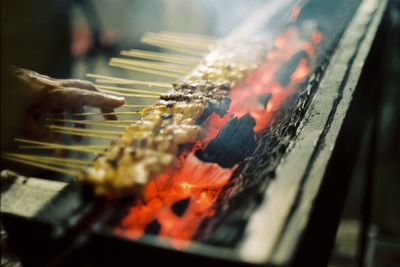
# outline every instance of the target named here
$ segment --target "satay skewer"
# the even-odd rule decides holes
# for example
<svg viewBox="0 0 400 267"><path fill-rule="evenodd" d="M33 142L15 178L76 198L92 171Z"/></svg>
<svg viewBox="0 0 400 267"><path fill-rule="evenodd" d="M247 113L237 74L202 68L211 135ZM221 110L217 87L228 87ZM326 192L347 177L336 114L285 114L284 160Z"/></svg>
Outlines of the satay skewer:
<svg viewBox="0 0 400 267"><path fill-rule="evenodd" d="M65 145L54 143L53 143L31 140L20 138L15 138L14 140L19 143L23 143L31 145L20 146L20 148L31 149L59 149L75 151L89 153L97 154L101 153L104 149L108 148L108 146L102 146L98 145L94 146L85 145L87 146L79 145Z"/></svg>
<svg viewBox="0 0 400 267"><path fill-rule="evenodd" d="M121 111L119 112L112 112L108 113L96 112L90 112L78 113L74 113L71 115L76 116L82 116L99 115L143 115L143 112L139 111L129 111L123 112L125 111Z"/></svg>
<svg viewBox="0 0 400 267"><path fill-rule="evenodd" d="M119 63L122 64L130 66L144 67L149 69L160 70L167 70L170 72L174 72L182 74L186 74L187 73L193 69L193 66L184 66L175 64L143 60L131 59L121 58L117 58L113 57L115 58L111 58L111 62Z"/></svg>
<svg viewBox="0 0 400 267"><path fill-rule="evenodd" d="M26 158L31 158L36 159L45 160L53 162L68 163L72 163L78 165L87 165L92 163L92 160L88 160L75 158L62 158L47 156L35 155L31 154L15 153L2 153L7 156L12 156Z"/></svg>
<svg viewBox="0 0 400 267"><path fill-rule="evenodd" d="M42 163L32 162L28 160L21 159L7 156L1 156L4 158L8 160L28 165L35 167L52 171L66 175L68 175L79 178L83 175L78 171L71 170L53 166L46 164Z"/></svg>
<svg viewBox="0 0 400 267"><path fill-rule="evenodd" d="M178 64L185 65L193 66L197 65L200 61L200 58L196 57L187 56L162 52L145 51L145 50L132 49L128 51L121 51L121 53L120 54L125 56L145 59Z"/></svg>
<svg viewBox="0 0 400 267"><path fill-rule="evenodd" d="M150 91L150 89L144 89L130 88L126 88L113 86L99 85L95 85L100 89L104 89L109 91L124 92L129 92L142 93L148 95L155 95L159 96L163 93L162 92L158 92Z"/></svg>
<svg viewBox="0 0 400 267"><path fill-rule="evenodd" d="M163 34L167 36L172 36L194 40L202 40L210 42L215 42L219 40L219 37L209 35L200 34L192 33L174 32L172 31L161 31L160 34Z"/></svg>
<svg viewBox="0 0 400 267"><path fill-rule="evenodd" d="M126 104L121 107L130 108L145 108L151 105L152 104L143 104L139 105L133 104L134 105L130 104Z"/></svg>
<svg viewBox="0 0 400 267"><path fill-rule="evenodd" d="M146 33L143 38L143 40L157 41L166 43L171 44L185 48L192 48L198 50L202 50L206 51L211 49L209 48L216 43L215 42L211 42L199 41L201 40L194 41L186 39L174 37L166 37L165 35L154 33Z"/></svg>
<svg viewBox="0 0 400 267"><path fill-rule="evenodd" d="M142 67L128 66L127 65L115 62L110 62L109 65L112 66L124 69L140 72L152 74L160 76L172 78L176 79L181 78L182 75L177 74L172 72L156 70Z"/></svg>
<svg viewBox="0 0 400 267"><path fill-rule="evenodd" d="M90 164L90 161L87 162L83 164L81 163L72 162L66 161L58 161L57 158L53 157L42 157L35 155L21 154L9 153L5 153L4 155L24 160L28 160L32 162L35 162L47 164L56 166L72 168L81 168Z"/></svg>
<svg viewBox="0 0 400 267"><path fill-rule="evenodd" d="M85 125L102 126L106 127L121 128L126 129L130 126L122 123L126 123L128 122L112 121L118 123L110 123L106 120L97 120L99 121L93 120L82 120L62 119L51 119L52 122L74 123L77 124ZM133 123L136 121L132 120L129 120L129 123Z"/></svg>
<svg viewBox="0 0 400 267"><path fill-rule="evenodd" d="M126 67L127 69L136 70L136 71L148 73L155 74L162 76L163 75L169 77L179 77L183 74L187 74L190 70L186 69L181 69L183 70L160 66L155 65L151 65L145 64L147 65L141 64L131 63L123 59L119 58L112 58L109 64L112 66ZM165 74L160 74L163 73Z"/></svg>
<svg viewBox="0 0 400 267"><path fill-rule="evenodd" d="M99 135L90 133L78 132L73 131L59 130L51 130L54 132L62 134L78 136L85 137L90 137L94 138L110 140L113 140L117 137L110 135Z"/></svg>
<svg viewBox="0 0 400 267"><path fill-rule="evenodd" d="M101 89L101 92L107 93L115 95L123 96L127 97L140 98L154 98L158 99L159 97L159 95L149 94L136 94L122 93L110 90Z"/></svg>
<svg viewBox="0 0 400 267"><path fill-rule="evenodd" d="M137 83L129 81L130 80L124 81L108 79L96 79L96 83L99 84L106 84L123 85L137 85ZM160 83L160 84L156 86L157 85L146 85L150 88L152 87L167 88L172 88L172 84L168 83Z"/></svg>
<svg viewBox="0 0 400 267"><path fill-rule="evenodd" d="M187 51L189 55L191 53L198 56L210 50L210 49L209 45L194 44L190 43L185 43L175 40L169 40L154 36L145 35L141 38L141 42L148 44L155 45L160 47L165 46L167 49L167 47L179 49L182 49L182 51Z"/></svg>
<svg viewBox="0 0 400 267"><path fill-rule="evenodd" d="M150 32L146 32L143 36L161 40L188 46L197 47L201 48L208 47L211 45L215 45L217 43L218 39L210 40L211 39L208 40L200 38L188 38L177 35L171 35L160 32L158 33Z"/></svg>
<svg viewBox="0 0 400 267"><path fill-rule="evenodd" d="M51 129L51 130L55 130L60 131L58 130L67 131L77 132L86 133L101 134L110 135L114 135L118 136L122 134L124 132L120 131L112 131L106 130L92 129L78 128L74 127L70 127L54 125L51 125L47 127Z"/></svg>
<svg viewBox="0 0 400 267"><path fill-rule="evenodd" d="M97 74L88 73L86 76L92 78L101 79L109 81L118 82L123 82L127 84L136 85L143 85L151 87L171 87L173 86L169 83L162 82L144 81L128 79L110 76Z"/></svg>
<svg viewBox="0 0 400 267"><path fill-rule="evenodd" d="M106 147L100 150L101 149L90 151L85 150L87 149L82 150L81 148L72 146L64 147L60 148L59 146L45 145L21 145L17 147L20 149L39 150L67 150L74 151L78 152L91 154L98 155L103 153L104 149L106 149Z"/></svg>
<svg viewBox="0 0 400 267"><path fill-rule="evenodd" d="M182 46L173 45L168 43L169 42L161 42L156 40L142 39L141 38L141 42L147 44L155 46L169 50L176 51L180 53L186 54L191 56L202 57L204 56L205 52L206 51L200 51L198 50L196 51L189 49L182 48Z"/></svg>

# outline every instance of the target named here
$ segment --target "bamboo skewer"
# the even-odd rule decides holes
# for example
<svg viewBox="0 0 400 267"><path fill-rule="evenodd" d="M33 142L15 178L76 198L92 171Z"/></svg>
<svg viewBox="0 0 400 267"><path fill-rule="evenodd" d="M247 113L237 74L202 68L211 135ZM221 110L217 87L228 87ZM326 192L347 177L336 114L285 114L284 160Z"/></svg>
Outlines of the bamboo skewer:
<svg viewBox="0 0 400 267"><path fill-rule="evenodd" d="M182 46L177 45L168 43L168 42L150 39L146 38L142 38L141 41L143 43L155 46L166 49L175 51L192 56L201 57L203 56L206 51L202 50L202 51L182 48Z"/></svg>
<svg viewBox="0 0 400 267"><path fill-rule="evenodd" d="M115 80L109 79L96 79L96 83L99 84L107 84L124 85L137 85L137 83L128 80L126 81ZM168 88L172 88L172 84L168 83L161 83L160 81L160 85L146 85L149 87L153 87Z"/></svg>
<svg viewBox="0 0 400 267"><path fill-rule="evenodd" d="M168 63L159 62L142 60L138 60L122 58L111 58L110 62L123 64L124 65L140 67L144 67L150 69L158 70L163 71L175 72L181 74L185 74L189 72L189 71L193 69L193 66L185 66Z"/></svg>
<svg viewBox="0 0 400 267"><path fill-rule="evenodd" d="M165 77L174 78L176 79L181 78L182 75L179 75L175 73L166 71L162 71L146 68L142 67L128 66L120 63L114 62L110 62L109 65L112 66L134 71L152 74Z"/></svg>
<svg viewBox="0 0 400 267"><path fill-rule="evenodd" d="M101 112L91 112L77 113L73 113L72 115L77 116L81 116L98 115L143 115L143 112L139 111L135 111L129 112L128 111L126 112L122 111L120 112L103 113Z"/></svg>
<svg viewBox="0 0 400 267"><path fill-rule="evenodd" d="M78 146L66 145L38 141L19 138L18 138L13 139L17 142L21 143L25 143L33 145L37 145L35 146L20 146L20 148L39 149L62 149L81 152L92 153L96 154L100 153L109 146L82 146L76 145Z"/></svg>
<svg viewBox="0 0 400 267"><path fill-rule="evenodd" d="M176 45L179 45L185 48L187 47L200 50L208 50L216 43L215 41L195 40L180 38L175 38L161 34L150 33L146 33L143 38L148 38L153 40L157 40L161 42L164 42Z"/></svg>
<svg viewBox="0 0 400 267"><path fill-rule="evenodd" d="M79 132L86 133L101 134L112 135L116 135L118 136L122 134L124 132L120 131L110 131L106 130L90 129L85 129L73 127L60 126L54 125L49 125L51 126L47 126L52 130L59 130L66 131Z"/></svg>
<svg viewBox="0 0 400 267"><path fill-rule="evenodd" d="M154 33L149 33L149 32L144 35L145 36L141 39L146 42L161 42L178 46L180 46L183 48L190 48L198 50L208 51L214 43L215 42L209 42L201 40L193 40L170 36L166 36L162 34Z"/></svg>
<svg viewBox="0 0 400 267"><path fill-rule="evenodd" d="M88 133L80 132L69 131L63 130L54 130L52 131L58 133L62 134L78 136L85 137L89 137L102 139L111 140L115 139L117 137L110 135L100 135Z"/></svg>
<svg viewBox="0 0 400 267"><path fill-rule="evenodd" d="M57 149L74 151L78 152L87 153L91 153L97 155L102 153L108 146L106 148L106 146L102 149L94 150L92 151L82 150L78 147L68 147L62 148L49 145L21 145L17 148L21 149L40 150L57 150Z"/></svg>
<svg viewBox="0 0 400 267"><path fill-rule="evenodd" d="M186 41L191 42L212 43L214 43L219 40L218 39L217 37L204 35L190 33L176 32L166 31L162 31L160 32L147 32L143 35L147 36L147 35L160 37L161 38L169 40L174 39Z"/></svg>
<svg viewBox="0 0 400 267"><path fill-rule="evenodd" d="M136 120L86 120L88 121L97 123L98 121L98 123L105 122L108 124L114 125L117 124L117 125L119 124L130 123L134 123L138 121ZM81 121L86 121L84 120L72 120L75 121L78 123Z"/></svg>
<svg viewBox="0 0 400 267"><path fill-rule="evenodd" d="M121 107L132 108L145 108L149 106L150 106L150 104L136 105L136 104L134 105L126 104Z"/></svg>
<svg viewBox="0 0 400 267"><path fill-rule="evenodd" d="M122 124L119 124L121 125L115 123L107 123L105 119L104 121L103 119L104 123L101 121L83 120L79 120L61 119L54 119L50 120L53 122L57 122L72 123L85 125L102 126L108 127L121 128L125 129L129 127L129 125L122 125L123 124L119 121L115 121ZM132 123L136 121L129 120L130 123Z"/></svg>
<svg viewBox="0 0 400 267"><path fill-rule="evenodd" d="M88 73L90 74L86 74L86 76L91 78L102 79L103 82L107 81L107 83L120 83L134 85L143 85L151 87L167 87L169 88L173 86L169 83L161 82L155 82L143 81L127 79L110 76L96 74L92 74Z"/></svg>
<svg viewBox="0 0 400 267"><path fill-rule="evenodd" d="M48 156L44 156L28 154L16 153L3 153L4 155L9 156L20 157L27 158L31 158L43 160L47 160L52 162L69 163L73 163L79 165L87 165L91 163L92 161L93 160L89 160L74 158L60 158Z"/></svg>
<svg viewBox="0 0 400 267"><path fill-rule="evenodd" d="M3 158L20 163L36 167L44 169L53 171L59 173L72 176L75 177L79 178L83 175L78 171L75 171L49 165L41 163L37 163L22 159L12 157L8 156L3 156Z"/></svg>
<svg viewBox="0 0 400 267"><path fill-rule="evenodd" d="M219 38L215 36L201 34L187 33L178 32L166 31L161 31L160 34L163 34L167 36L183 38L194 40L201 40L211 42L215 42L219 40Z"/></svg>
<svg viewBox="0 0 400 267"><path fill-rule="evenodd" d="M116 92L112 90L109 90L101 89L101 93L102 92L110 94L123 96L127 97L140 98L154 98L158 99L159 97L159 95L147 94L148 95L140 94L134 94L124 93Z"/></svg>
<svg viewBox="0 0 400 267"><path fill-rule="evenodd" d="M193 57L176 54L159 52L148 51L142 50L132 49L128 51L121 51L121 55L132 57L140 58L144 59L157 60L157 61L173 63L177 64L193 66L197 65L200 61L200 59L196 57Z"/></svg>
<svg viewBox="0 0 400 267"><path fill-rule="evenodd" d="M30 160L28 161L34 162L43 163L56 166L72 168L81 168L85 166L86 165L90 164L90 161L84 164L80 163L71 162L65 161L58 161L57 158L45 157L46 158L39 157L41 156L22 154L18 154L8 153L8 155L6 154L4 155L8 156L25 160Z"/></svg>
<svg viewBox="0 0 400 267"><path fill-rule="evenodd" d="M95 86L101 89L105 89L109 91L131 92L142 93L148 95L148 94L155 95L159 96L163 94L161 92L157 92L151 91L144 89L128 88L124 88L112 86L98 85Z"/></svg>

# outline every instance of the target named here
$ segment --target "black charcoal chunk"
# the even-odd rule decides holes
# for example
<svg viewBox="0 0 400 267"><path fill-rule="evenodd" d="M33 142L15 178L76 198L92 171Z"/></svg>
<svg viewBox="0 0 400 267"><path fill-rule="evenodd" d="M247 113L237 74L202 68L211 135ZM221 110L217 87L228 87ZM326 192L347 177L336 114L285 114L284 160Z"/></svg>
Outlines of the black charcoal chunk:
<svg viewBox="0 0 400 267"><path fill-rule="evenodd" d="M182 217L186 211L188 207L190 202L190 198L186 198L181 200L180 200L176 202L171 206L171 210L179 217Z"/></svg>
<svg viewBox="0 0 400 267"><path fill-rule="evenodd" d="M230 105L231 101L231 99L227 97L225 97L220 101L215 103L211 102L209 102L206 108L200 117L196 120L196 124L199 125L201 125L213 112L217 113L220 117L223 117L226 113Z"/></svg>
<svg viewBox="0 0 400 267"><path fill-rule="evenodd" d="M158 235L161 229L161 226L159 222L155 219L147 225L144 230L145 233L147 234Z"/></svg>
<svg viewBox="0 0 400 267"><path fill-rule="evenodd" d="M285 62L282 66L277 72L275 76L275 81L279 83L283 86L285 87L289 84L291 76L298 66L301 59L306 57L306 52L302 50L293 55L289 60Z"/></svg>
<svg viewBox="0 0 400 267"><path fill-rule="evenodd" d="M222 168L230 168L252 154L256 147L255 137L253 128L255 125L255 121L248 113L239 119L232 116L230 118L220 131L216 137L212 140L210 142L205 149L196 151L196 156L201 160L207 162L211 162L219 164Z"/></svg>

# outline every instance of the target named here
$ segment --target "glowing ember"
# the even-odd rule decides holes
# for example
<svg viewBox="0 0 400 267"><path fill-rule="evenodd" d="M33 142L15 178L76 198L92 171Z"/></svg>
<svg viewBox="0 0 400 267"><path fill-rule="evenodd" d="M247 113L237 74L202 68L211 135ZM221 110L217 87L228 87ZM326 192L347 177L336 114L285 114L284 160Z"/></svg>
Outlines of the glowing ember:
<svg viewBox="0 0 400 267"><path fill-rule="evenodd" d="M235 85L229 93L231 104L225 116L221 117L215 113L211 114L203 124L203 136L190 151L180 157L172 168L165 171L156 177L146 186L143 199L137 201L114 231L118 234L136 239L146 233L170 237L174 239L190 240L202 220L214 214L213 206L223 188L228 182L238 165L228 168L224 168L215 163L208 163L201 160L194 153L204 148L216 137L227 122L232 117L241 118L248 113L255 122L253 129L256 134L267 127L276 112L285 102L290 94L295 93L299 85L309 75L310 69L309 56L314 53L315 47L321 40L321 34L316 32L311 35L311 40L303 40L296 28L290 28L275 39L275 48L267 53L264 61L241 82ZM298 15L299 10L294 10L294 15Z"/></svg>
<svg viewBox="0 0 400 267"><path fill-rule="evenodd" d="M146 226L156 219L161 226L159 233L160 235L183 239L189 239L196 229L198 223L206 216L210 216L214 213L211 208L223 186L226 184L235 168L229 169L220 168L216 163L204 163L191 153L184 159L179 160L179 167L172 171L168 171L163 174L156 177L149 183L145 190L144 200L132 207L129 214L122 220L122 225L125 230L125 234L132 237L140 237L145 231ZM186 200L187 204L176 208L178 201Z"/></svg>

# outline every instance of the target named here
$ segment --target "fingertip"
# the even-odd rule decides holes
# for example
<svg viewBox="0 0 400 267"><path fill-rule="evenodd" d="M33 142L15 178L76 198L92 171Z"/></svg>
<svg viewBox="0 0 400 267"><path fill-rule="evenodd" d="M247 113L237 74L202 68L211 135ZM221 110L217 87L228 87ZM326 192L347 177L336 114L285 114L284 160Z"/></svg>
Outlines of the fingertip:
<svg viewBox="0 0 400 267"><path fill-rule="evenodd" d="M120 106L124 105L125 103L125 99L124 97L112 96L111 97L115 102L115 106L119 107Z"/></svg>

